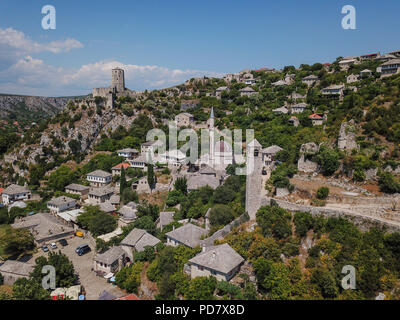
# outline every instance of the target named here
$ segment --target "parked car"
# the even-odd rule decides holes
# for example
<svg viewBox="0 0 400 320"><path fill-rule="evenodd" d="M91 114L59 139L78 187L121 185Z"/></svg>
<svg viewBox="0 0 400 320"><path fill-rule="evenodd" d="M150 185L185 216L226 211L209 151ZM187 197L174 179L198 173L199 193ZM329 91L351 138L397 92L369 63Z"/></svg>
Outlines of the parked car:
<svg viewBox="0 0 400 320"><path fill-rule="evenodd" d="M58 241L60 242L59 243L64 247L68 245L68 243L66 239L62 239Z"/></svg>
<svg viewBox="0 0 400 320"><path fill-rule="evenodd" d="M267 171L266 170L262 170L262 175L267 175Z"/></svg>
<svg viewBox="0 0 400 320"><path fill-rule="evenodd" d="M56 244L57 243L51 243L50 245L51 249L55 250L56 249L58 248Z"/></svg>
<svg viewBox="0 0 400 320"><path fill-rule="evenodd" d="M77 231L75 234L75 236L79 237L83 237L84 236L83 232Z"/></svg>
<svg viewBox="0 0 400 320"><path fill-rule="evenodd" d="M88 244L83 244L85 245L81 245L76 248L76 253L80 256L81 256L91 251L91 249Z"/></svg>
<svg viewBox="0 0 400 320"><path fill-rule="evenodd" d="M48 249L47 245L44 245L40 248L42 248L43 252L48 252L49 251L49 247Z"/></svg>

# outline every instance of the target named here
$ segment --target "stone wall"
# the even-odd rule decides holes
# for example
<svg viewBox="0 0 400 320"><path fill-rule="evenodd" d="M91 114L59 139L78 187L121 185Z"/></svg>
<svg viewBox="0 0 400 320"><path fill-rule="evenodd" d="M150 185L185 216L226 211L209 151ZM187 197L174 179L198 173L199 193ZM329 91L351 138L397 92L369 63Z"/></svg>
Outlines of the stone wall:
<svg viewBox="0 0 400 320"><path fill-rule="evenodd" d="M301 205L277 199L273 199L279 207L291 211L300 212L310 212L314 216L322 215L326 217L341 217L346 218L351 221L363 231L365 231L373 227L381 228L390 233L399 232L400 228L400 224L395 222L390 221L372 217L366 216L359 213L348 210L333 209L329 208ZM262 200L262 206L269 205L272 198L267 197Z"/></svg>

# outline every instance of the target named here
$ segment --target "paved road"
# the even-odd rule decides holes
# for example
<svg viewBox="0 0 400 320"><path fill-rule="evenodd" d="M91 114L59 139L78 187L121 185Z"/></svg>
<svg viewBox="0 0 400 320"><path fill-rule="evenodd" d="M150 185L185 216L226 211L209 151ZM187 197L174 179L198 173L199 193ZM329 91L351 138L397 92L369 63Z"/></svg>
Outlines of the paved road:
<svg viewBox="0 0 400 320"><path fill-rule="evenodd" d="M124 294L121 290L109 283L103 278L98 276L92 271L93 263L93 259L95 255L95 245L94 240L90 237L83 238L75 237L67 240L69 246L63 247L57 243L58 248L56 251L60 250L64 254L71 260L75 268L75 271L79 274L79 278L83 287L85 288L87 300L97 300L100 294L105 290L117 297L123 296ZM83 244L88 244L92 249L92 251L82 256L78 256L75 251L76 247ZM40 249L39 252L32 257L31 262L33 263L38 256L49 255Z"/></svg>

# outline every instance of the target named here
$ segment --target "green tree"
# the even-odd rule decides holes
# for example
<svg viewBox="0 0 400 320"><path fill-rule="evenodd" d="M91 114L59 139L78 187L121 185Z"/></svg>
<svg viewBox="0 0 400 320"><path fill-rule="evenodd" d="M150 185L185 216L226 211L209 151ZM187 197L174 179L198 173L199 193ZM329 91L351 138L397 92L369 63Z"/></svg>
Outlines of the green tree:
<svg viewBox="0 0 400 320"><path fill-rule="evenodd" d="M20 278L13 285L13 298L17 300L50 300L50 293L42 287L41 282L32 279Z"/></svg>
<svg viewBox="0 0 400 320"><path fill-rule="evenodd" d="M155 178L153 165L149 164L148 166L147 177L148 183L151 189L153 189L155 184Z"/></svg>
<svg viewBox="0 0 400 320"><path fill-rule="evenodd" d="M120 185L120 195L122 195L126 187L127 181L126 183L125 170L123 165L121 168Z"/></svg>
<svg viewBox="0 0 400 320"><path fill-rule="evenodd" d="M187 193L187 182L186 178L177 178L174 184L174 188L179 191L184 195L188 194Z"/></svg>
<svg viewBox="0 0 400 320"><path fill-rule="evenodd" d="M213 277L197 277L190 281L189 286L185 295L185 299L190 300L212 300L214 297L213 292L214 294L215 288L216 290L217 280Z"/></svg>
<svg viewBox="0 0 400 320"><path fill-rule="evenodd" d="M337 152L333 150L323 146L320 150L316 157L318 163L321 167L321 171L325 176L329 176L333 174L339 167L339 156Z"/></svg>
<svg viewBox="0 0 400 320"><path fill-rule="evenodd" d="M264 286L269 292L269 297L272 299L289 299L291 292L291 287L288 268L281 262L271 264L270 272L269 273L264 280Z"/></svg>
<svg viewBox="0 0 400 320"><path fill-rule="evenodd" d="M225 205L217 204L211 209L210 216L210 222L212 226L216 227L220 226L224 226L234 220L234 216L230 207Z"/></svg>

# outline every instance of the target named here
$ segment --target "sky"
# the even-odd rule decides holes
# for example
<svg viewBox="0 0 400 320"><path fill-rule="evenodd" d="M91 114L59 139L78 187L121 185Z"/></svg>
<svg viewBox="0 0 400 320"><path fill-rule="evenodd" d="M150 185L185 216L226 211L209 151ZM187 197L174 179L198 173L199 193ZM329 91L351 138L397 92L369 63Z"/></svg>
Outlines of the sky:
<svg viewBox="0 0 400 320"><path fill-rule="evenodd" d="M88 95L93 87L104 87L110 85L112 68L117 66L125 69L126 87L135 90L166 88L179 84L193 77L208 76L220 77L227 73L235 73L244 69L281 68L287 65L294 65L332 62L339 56L352 56L376 52L385 53L400 49L399 26L400 0L282 0L278 1L266 0L141 0L117 0L111 1L95 0L33 0L0 0L0 93L52 96ZM346 30L342 29L342 7L350 4L356 8L356 30ZM53 5L56 10L56 30L46 30L42 29L42 8L46 5Z"/></svg>

